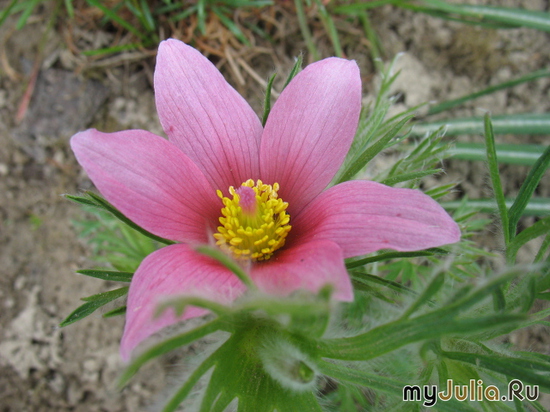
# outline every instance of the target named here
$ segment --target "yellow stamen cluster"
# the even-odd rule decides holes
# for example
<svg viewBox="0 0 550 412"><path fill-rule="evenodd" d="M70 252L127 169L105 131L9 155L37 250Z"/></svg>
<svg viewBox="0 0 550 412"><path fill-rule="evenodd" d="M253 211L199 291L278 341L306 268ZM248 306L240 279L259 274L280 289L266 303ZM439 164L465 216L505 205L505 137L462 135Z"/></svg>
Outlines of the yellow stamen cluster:
<svg viewBox="0 0 550 412"><path fill-rule="evenodd" d="M230 251L236 259L241 260L263 261L269 259L275 251L283 246L287 235L291 229L290 217L286 211L288 204L278 197L279 184L267 185L260 180L254 181L250 178L237 189L232 186L228 189L233 199L223 196L222 192L218 189L217 194L222 200L224 206L221 210L222 215L219 219L221 226L218 227L218 232L213 235L217 244L224 250Z"/></svg>

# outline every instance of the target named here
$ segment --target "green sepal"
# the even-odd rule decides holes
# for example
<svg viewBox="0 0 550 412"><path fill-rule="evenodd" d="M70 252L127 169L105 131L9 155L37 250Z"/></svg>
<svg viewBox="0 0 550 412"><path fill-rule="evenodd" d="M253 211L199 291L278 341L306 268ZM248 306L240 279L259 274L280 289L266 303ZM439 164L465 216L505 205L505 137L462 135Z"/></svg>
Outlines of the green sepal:
<svg viewBox="0 0 550 412"><path fill-rule="evenodd" d="M267 371L261 356L258 351L265 343L280 339L293 338L286 336L279 336L281 332L277 325L268 320L252 317L243 317L239 322L236 330L227 341L203 362L175 394L164 408L162 412L172 412L176 410L193 388L196 383L204 373L213 368L213 371L205 389L199 411L223 411L233 399L238 399L238 411L263 412L283 411L288 412L301 412L305 411L318 412L323 411L318 401L312 390L297 391L290 390L273 377ZM300 380L304 376L311 378L308 374L301 374L300 370L296 370L296 379ZM304 347L295 346L296 342L292 342L297 349L303 351Z"/></svg>

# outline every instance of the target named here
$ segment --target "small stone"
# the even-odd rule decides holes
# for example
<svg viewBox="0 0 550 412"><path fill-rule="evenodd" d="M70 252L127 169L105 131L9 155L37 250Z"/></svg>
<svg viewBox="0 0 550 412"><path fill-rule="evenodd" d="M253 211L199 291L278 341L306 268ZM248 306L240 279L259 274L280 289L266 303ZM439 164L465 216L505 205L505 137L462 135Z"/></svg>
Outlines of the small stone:
<svg viewBox="0 0 550 412"><path fill-rule="evenodd" d="M15 290L22 290L24 287L26 283L26 280L24 276L20 276L15 280L14 285Z"/></svg>

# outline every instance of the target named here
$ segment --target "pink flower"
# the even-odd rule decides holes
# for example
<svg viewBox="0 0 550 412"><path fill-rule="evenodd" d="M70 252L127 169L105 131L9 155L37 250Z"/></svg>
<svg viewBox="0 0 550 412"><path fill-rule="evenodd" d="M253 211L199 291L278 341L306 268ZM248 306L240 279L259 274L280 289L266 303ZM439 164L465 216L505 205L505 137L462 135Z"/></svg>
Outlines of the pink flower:
<svg viewBox="0 0 550 412"><path fill-rule="evenodd" d="M406 251L423 249L459 241L459 227L436 202L419 191L395 188L364 180L344 182L323 192L343 162L355 134L361 105L361 82L356 62L335 58L329 58L307 66L285 89L274 106L264 129L255 113L246 102L224 79L215 66L194 49L177 40L166 40L159 47L155 76L156 103L160 120L169 140L143 130L131 130L108 134L89 129L71 138L71 145L79 162L106 199L132 220L154 234L180 242L160 249L148 256L136 271L129 290L126 324L121 345L121 354L126 360L138 344L159 330L180 320L170 311L155 319L151 316L159 300L169 295L192 294L229 304L245 290L239 279L216 261L195 251L192 245L216 243L242 263L259 289L270 294L286 295L298 289L317 291L328 282L334 286L334 299L351 302L354 293L342 259L383 249ZM191 307L186 310L183 319L199 315L205 310Z"/></svg>

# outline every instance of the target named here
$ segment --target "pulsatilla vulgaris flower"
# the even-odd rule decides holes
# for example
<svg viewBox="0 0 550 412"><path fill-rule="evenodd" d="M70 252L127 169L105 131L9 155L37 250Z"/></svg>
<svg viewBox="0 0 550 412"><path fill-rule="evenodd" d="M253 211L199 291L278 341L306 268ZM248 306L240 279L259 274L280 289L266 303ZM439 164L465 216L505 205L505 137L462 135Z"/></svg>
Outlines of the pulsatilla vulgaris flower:
<svg viewBox="0 0 550 412"><path fill-rule="evenodd" d="M361 80L356 62L335 58L329 58L310 65L297 75L280 95L263 129L257 116L247 103L224 79L215 66L193 48L177 40L166 40L159 47L154 80L157 110L168 140L143 130L131 130L107 134L90 129L72 137L71 144L78 160L102 194L127 217L152 233L179 242L160 249L148 256L136 271L129 290L126 324L121 346L122 356L126 359L138 344L159 330L180 320L170 310L154 320L152 315L159 299L178 294L196 295L228 303L243 293L244 287L238 278L218 262L195 251L194 244L216 244L243 265L259 289L270 294L285 295L301 288L316 292L327 283L333 285L335 300L348 301L353 299L352 287L342 259L387 248L403 251L424 249L458 241L460 235L457 225L437 203L419 191L389 187L369 181L349 181L324 190L342 164L356 131L361 104ZM188 318L204 313L201 309L189 307L181 318Z"/></svg>

